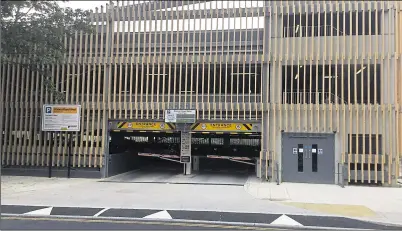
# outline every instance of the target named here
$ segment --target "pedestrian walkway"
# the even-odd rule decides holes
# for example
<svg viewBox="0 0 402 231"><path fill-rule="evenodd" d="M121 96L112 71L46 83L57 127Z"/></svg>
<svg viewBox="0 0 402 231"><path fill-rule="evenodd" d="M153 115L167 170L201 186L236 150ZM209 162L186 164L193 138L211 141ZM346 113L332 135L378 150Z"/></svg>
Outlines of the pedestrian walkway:
<svg viewBox="0 0 402 231"><path fill-rule="evenodd" d="M121 218L139 218L157 220L181 220L202 222L206 221L211 222L240 223L244 223L258 225L287 226L294 227L307 227L360 229L381 230L397 230L402 229L402 226L384 225L352 219L340 217L296 215L288 214L274 214L252 213L237 213L209 211L166 210L132 209L106 208L65 207L39 206L3 205L1 207L2 215L46 216L65 216L76 217Z"/></svg>
<svg viewBox="0 0 402 231"><path fill-rule="evenodd" d="M244 187L247 192L254 197L265 200L276 201L282 204L317 212L342 216L361 218L365 219L402 224L402 188L373 187L355 186L347 186L343 188L339 186L335 185L301 184L295 183L282 183L278 185L274 183L263 182L256 178L249 178Z"/></svg>
<svg viewBox="0 0 402 231"><path fill-rule="evenodd" d="M223 212L277 214L319 216L335 216L350 217L358 219L398 224L402 224L402 188L369 187L349 186L342 188L336 185L295 184L287 183L279 184L262 182L255 178L250 178L243 186L231 185L208 185L152 183L126 183L104 182L94 179L77 179L55 178L10 176L2 176L1 195L2 204L65 207L111 208L130 209L210 211Z"/></svg>
<svg viewBox="0 0 402 231"><path fill-rule="evenodd" d="M207 172L205 171L201 173L196 172L190 175L182 175L182 169L166 169L158 170L140 169L120 174L112 177L101 180L101 181L106 182L138 183L158 183L181 184L194 184L217 185L233 185L242 186L246 183L249 174L242 172Z"/></svg>

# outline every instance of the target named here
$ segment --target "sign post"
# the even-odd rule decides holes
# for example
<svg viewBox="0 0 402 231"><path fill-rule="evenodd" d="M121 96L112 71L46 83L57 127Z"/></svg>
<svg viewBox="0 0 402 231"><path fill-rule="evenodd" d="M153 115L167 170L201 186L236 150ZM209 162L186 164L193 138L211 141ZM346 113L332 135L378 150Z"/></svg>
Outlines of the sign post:
<svg viewBox="0 0 402 231"><path fill-rule="evenodd" d="M165 110L165 123L171 123L180 124L179 128L181 133L180 161L184 166L184 175L187 175L191 174L191 141L190 124L195 123L196 119L196 110L182 110L173 109L169 110Z"/></svg>
<svg viewBox="0 0 402 231"><path fill-rule="evenodd" d="M54 142L53 132L60 132L64 131L69 132L76 132L80 131L81 109L81 105L44 104L43 106L42 117L42 131L52 132L51 145L51 151L49 161L49 179L52 175L52 168L53 146ZM68 156L68 178L70 178L71 162L70 163L72 148L71 149L72 141L72 134L69 135Z"/></svg>

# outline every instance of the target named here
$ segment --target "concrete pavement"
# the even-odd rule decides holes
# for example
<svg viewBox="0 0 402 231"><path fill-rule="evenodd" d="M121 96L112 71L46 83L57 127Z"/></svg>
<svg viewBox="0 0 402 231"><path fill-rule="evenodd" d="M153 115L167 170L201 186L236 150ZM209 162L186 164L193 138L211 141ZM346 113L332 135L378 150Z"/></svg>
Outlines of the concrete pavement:
<svg viewBox="0 0 402 231"><path fill-rule="evenodd" d="M332 214L342 216L360 218L368 220L383 222L389 222L397 224L402 224L402 188L375 187L355 186L346 186L345 188L335 185L307 184L289 183L283 183L279 185L275 183L262 182L255 178L250 178L244 187L247 192L254 197L264 200L278 201L282 204L296 207L327 214Z"/></svg>
<svg viewBox="0 0 402 231"><path fill-rule="evenodd" d="M220 185L234 185L243 186L246 182L248 178L248 175L252 175L244 172L209 172L205 171L201 172L194 172L190 175L183 175L182 169L164 169L160 170L154 169L140 169L136 170L117 175L103 180L101 181L108 182L113 182L136 183L160 183L183 184L197 184Z"/></svg>
<svg viewBox="0 0 402 231"><path fill-rule="evenodd" d="M2 176L1 195L2 204L23 205L66 206L124 208L149 209L156 209L208 211L248 212L277 213L281 211L288 211L295 214L318 213L291 206L284 205L269 201L263 201L254 197L246 192L243 186L211 185L202 185L147 183L126 183L104 182L92 179L78 179L31 177L9 176Z"/></svg>
<svg viewBox="0 0 402 231"><path fill-rule="evenodd" d="M253 213L265 213L313 215L336 215L389 223L402 224L402 188L348 186L344 188L334 185L294 184L284 183L278 186L274 183L264 183L254 178L250 178L244 186L222 185L155 184L151 183L125 183L103 182L99 180L89 179L44 178L34 177L2 176L1 196L2 204L25 205L35 205L69 207L73 206L90 207L150 209L174 210L214 211Z"/></svg>

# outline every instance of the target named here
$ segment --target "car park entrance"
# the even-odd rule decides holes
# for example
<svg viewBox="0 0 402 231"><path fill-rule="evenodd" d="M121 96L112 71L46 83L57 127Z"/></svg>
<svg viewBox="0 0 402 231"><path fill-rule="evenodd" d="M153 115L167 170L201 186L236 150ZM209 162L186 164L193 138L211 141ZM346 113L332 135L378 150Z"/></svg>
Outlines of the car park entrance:
<svg viewBox="0 0 402 231"><path fill-rule="evenodd" d="M220 184L243 185L250 176L255 176L255 167L261 148L261 134L258 124L249 123L201 122L186 125L180 124L168 123L161 121L110 121L110 135L108 168L108 177L104 180L111 181L142 182Z"/></svg>

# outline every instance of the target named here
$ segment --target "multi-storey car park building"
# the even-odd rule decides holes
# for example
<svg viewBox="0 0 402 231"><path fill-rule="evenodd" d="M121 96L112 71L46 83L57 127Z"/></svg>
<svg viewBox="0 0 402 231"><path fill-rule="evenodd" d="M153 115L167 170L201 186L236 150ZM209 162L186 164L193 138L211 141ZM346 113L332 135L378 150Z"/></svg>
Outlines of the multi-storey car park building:
<svg viewBox="0 0 402 231"><path fill-rule="evenodd" d="M41 84L43 77L14 65L1 65L1 132L2 169L9 172L23 169L31 175L46 170L52 154L52 164L57 171L64 171L68 163L67 148L72 147L71 163L74 175L106 177L143 166L157 160L168 162L180 154L180 124L164 124L165 109L196 109L198 121L190 126L192 163L185 168L193 173L209 168L217 169L235 166L243 169L250 165L259 178L284 182L305 182L334 184L342 182L395 185L399 172L402 149L402 3L395 1L247 1L158 1L138 3L123 2L98 8L91 16L97 30L92 34L76 33L75 38L64 42L68 50L65 63L52 65L57 90L66 92L67 102L55 102ZM41 117L42 105L48 103L82 104L81 131L74 134L71 146L63 133L41 132Z"/></svg>

